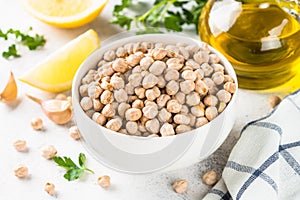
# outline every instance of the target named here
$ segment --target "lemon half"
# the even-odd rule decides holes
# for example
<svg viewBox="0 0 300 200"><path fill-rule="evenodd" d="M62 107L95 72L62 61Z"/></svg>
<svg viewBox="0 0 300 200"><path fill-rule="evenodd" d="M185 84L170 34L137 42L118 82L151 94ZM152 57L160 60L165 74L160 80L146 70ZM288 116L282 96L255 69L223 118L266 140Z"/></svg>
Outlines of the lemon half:
<svg viewBox="0 0 300 200"><path fill-rule="evenodd" d="M28 11L31 15L44 22L58 27L65 28L73 28L81 26L90 22L96 18L100 13L106 4L107 4L108 0L20 0L26 11Z"/></svg>
<svg viewBox="0 0 300 200"><path fill-rule="evenodd" d="M51 54L44 60L32 69L19 78L19 80L37 88L47 91L52 92L61 92L67 90L71 88L73 78L78 68L81 64L93 51L99 47L100 41L97 34L94 30L89 30L82 34L59 49Z"/></svg>

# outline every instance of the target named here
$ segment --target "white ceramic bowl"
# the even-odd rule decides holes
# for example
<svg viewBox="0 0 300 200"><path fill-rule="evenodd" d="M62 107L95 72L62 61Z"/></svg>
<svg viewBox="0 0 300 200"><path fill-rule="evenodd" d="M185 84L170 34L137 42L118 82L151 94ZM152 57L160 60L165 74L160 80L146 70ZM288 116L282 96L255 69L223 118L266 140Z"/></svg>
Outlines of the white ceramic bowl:
<svg viewBox="0 0 300 200"><path fill-rule="evenodd" d="M170 44L175 44L178 42L189 44L200 44L200 41L193 39L189 37L175 34L147 34L128 37L114 41L97 50L81 65L74 78L72 90L74 113L76 122L83 138L83 143L87 150L99 161L105 165L118 171L137 174L171 170L185 167L202 160L212 154L224 141L230 132L233 126L235 118L235 106L237 91L236 91L230 102L222 113L217 117L207 124L201 127L185 133L173 136L163 137L142 137L126 135L115 132L99 125L88 117L81 108L79 103L80 97L78 89L82 79L88 70L95 67L103 54L110 49L114 49L130 42L140 42L144 41L153 42L160 42ZM217 54L221 59L228 74L232 76L237 84L236 74L232 66L224 56L210 46L211 51Z"/></svg>

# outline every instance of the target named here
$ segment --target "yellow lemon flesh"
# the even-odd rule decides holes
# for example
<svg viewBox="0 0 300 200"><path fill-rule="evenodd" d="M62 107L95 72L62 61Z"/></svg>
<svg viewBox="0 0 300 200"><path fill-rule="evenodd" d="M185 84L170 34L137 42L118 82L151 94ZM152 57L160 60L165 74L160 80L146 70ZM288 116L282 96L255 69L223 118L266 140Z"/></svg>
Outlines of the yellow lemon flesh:
<svg viewBox="0 0 300 200"><path fill-rule="evenodd" d="M58 27L65 28L73 28L81 26L90 22L96 18L100 13L106 4L107 4L108 0L41 0L21 0L24 7L31 15L44 22Z"/></svg>
<svg viewBox="0 0 300 200"><path fill-rule="evenodd" d="M100 41L97 34L94 30L89 30L82 34L59 49L50 55L44 60L31 70L19 78L19 80L37 88L47 91L52 92L61 92L70 89L72 84L72 80L78 68L81 64L93 51L99 47Z"/></svg>

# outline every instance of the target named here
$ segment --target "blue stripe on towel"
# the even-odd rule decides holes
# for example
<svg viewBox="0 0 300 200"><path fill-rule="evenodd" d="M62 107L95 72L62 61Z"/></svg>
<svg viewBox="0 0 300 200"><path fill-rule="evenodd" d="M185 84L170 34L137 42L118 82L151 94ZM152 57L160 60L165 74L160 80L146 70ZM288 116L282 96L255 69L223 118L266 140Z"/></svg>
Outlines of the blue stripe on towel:
<svg viewBox="0 0 300 200"><path fill-rule="evenodd" d="M226 167L228 167L234 170L241 172L246 172L250 174L255 174L256 169L255 168L243 165L240 164L233 161L228 161ZM269 176L266 174L262 172L261 172L259 176L261 178L265 181L278 193L278 187L274 180Z"/></svg>
<svg viewBox="0 0 300 200"><path fill-rule="evenodd" d="M222 191L217 189L212 189L209 193L215 194L221 197L222 197L226 194Z"/></svg>
<svg viewBox="0 0 300 200"><path fill-rule="evenodd" d="M299 164L291 154L287 151L286 150L290 148L299 147L300 145L300 141L296 141L298 142L288 143L290 144L280 145L279 147L279 151L282 156L295 172L299 175L300 175L300 166Z"/></svg>

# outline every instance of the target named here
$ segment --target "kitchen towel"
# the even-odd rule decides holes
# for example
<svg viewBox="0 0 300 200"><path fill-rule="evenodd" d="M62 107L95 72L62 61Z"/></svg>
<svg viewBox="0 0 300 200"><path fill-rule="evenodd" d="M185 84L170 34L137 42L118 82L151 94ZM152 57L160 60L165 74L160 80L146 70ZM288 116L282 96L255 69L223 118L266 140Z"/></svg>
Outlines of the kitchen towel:
<svg viewBox="0 0 300 200"><path fill-rule="evenodd" d="M221 179L204 198L204 200L215 200L219 199L226 200L232 199L241 200L300 200L300 89L298 91L288 96L267 116L248 124L242 129L240 138L234 147L229 157L226 165L223 171Z"/></svg>

